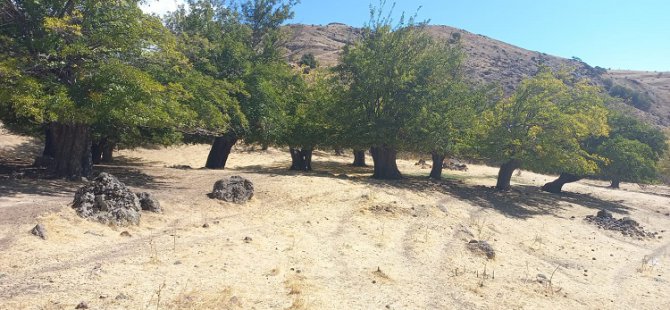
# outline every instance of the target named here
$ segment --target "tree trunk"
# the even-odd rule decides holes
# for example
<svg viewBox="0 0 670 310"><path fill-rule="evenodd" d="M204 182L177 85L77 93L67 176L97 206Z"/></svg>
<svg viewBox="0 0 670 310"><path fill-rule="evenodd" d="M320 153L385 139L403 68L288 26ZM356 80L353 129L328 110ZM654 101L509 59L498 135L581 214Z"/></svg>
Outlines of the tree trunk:
<svg viewBox="0 0 670 310"><path fill-rule="evenodd" d="M45 146L43 152L43 156L48 157L55 157L56 152L54 139L50 126L46 126L48 127L45 130Z"/></svg>
<svg viewBox="0 0 670 310"><path fill-rule="evenodd" d="M374 171L373 178L380 179L398 179L403 178L397 166L396 161L397 151L393 148L385 146L379 147L372 147L370 151L373 158L374 166Z"/></svg>
<svg viewBox="0 0 670 310"><path fill-rule="evenodd" d="M558 179L551 182L547 183L542 187L542 191L558 194L562 192L562 188L565 184L575 182L581 180L583 177L567 173L561 173Z"/></svg>
<svg viewBox="0 0 670 310"><path fill-rule="evenodd" d="M102 150L102 162L107 163L108 163L112 162L113 158L113 152L115 148L116 144L108 141L103 145Z"/></svg>
<svg viewBox="0 0 670 310"><path fill-rule="evenodd" d="M52 139L54 155L52 163L46 169L56 177L64 177L72 179L77 179L90 176L92 169L91 146L90 128L89 125L52 123L49 130Z"/></svg>
<svg viewBox="0 0 670 310"><path fill-rule="evenodd" d="M352 165L355 167L367 167L365 157L365 151L363 150L355 150L353 151L354 157L354 161Z"/></svg>
<svg viewBox="0 0 670 310"><path fill-rule="evenodd" d="M620 182L622 182L618 179L615 179L611 180L611 183L610 188L615 189L619 189L620 187Z"/></svg>
<svg viewBox="0 0 670 310"><path fill-rule="evenodd" d="M432 161L433 163L431 172L429 177L432 179L439 180L441 179L442 172L444 159L445 159L446 155L436 152L432 152Z"/></svg>
<svg viewBox="0 0 670 310"><path fill-rule="evenodd" d="M495 189L505 191L511 189L511 178L513 173L520 165L520 160L513 159L501 165L499 172L497 182Z"/></svg>
<svg viewBox="0 0 670 310"><path fill-rule="evenodd" d="M209 153L207 161L205 167L209 169L224 169L228 158L232 148L238 140L234 134L228 134L223 136L215 138Z"/></svg>
<svg viewBox="0 0 670 310"><path fill-rule="evenodd" d="M292 160L292 164L289 170L300 171L311 171L312 169L311 165L312 153L312 149L307 149L303 148L301 149L293 148L289 149L291 156Z"/></svg>
<svg viewBox="0 0 670 310"><path fill-rule="evenodd" d="M102 151L101 142L96 142L98 143L92 143L91 151L92 155L92 160L93 164L100 164L102 161Z"/></svg>
<svg viewBox="0 0 670 310"><path fill-rule="evenodd" d="M92 145L91 149L92 157L93 164L100 164L103 160L103 152L104 148L107 143L107 138L102 138L98 140L93 142Z"/></svg>

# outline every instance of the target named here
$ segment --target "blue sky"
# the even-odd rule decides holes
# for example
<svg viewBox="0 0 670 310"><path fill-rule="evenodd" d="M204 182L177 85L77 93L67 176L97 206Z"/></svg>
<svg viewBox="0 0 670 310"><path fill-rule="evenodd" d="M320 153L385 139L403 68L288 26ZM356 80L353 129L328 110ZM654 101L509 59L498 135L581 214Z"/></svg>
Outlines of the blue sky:
<svg viewBox="0 0 670 310"><path fill-rule="evenodd" d="M577 56L593 66L600 66L605 68L656 71L670 71L670 0L480 0L396 0L396 15L405 12L412 14L421 6L418 15L419 19L429 19L432 24L447 25L484 35L524 48L567 58ZM370 0L303 0L296 8L294 23L319 24L339 22L359 27L368 20ZM161 14L176 7L177 0L150 0L147 10ZM373 4L378 4L378 0L372 0ZM393 0L388 0L389 8Z"/></svg>

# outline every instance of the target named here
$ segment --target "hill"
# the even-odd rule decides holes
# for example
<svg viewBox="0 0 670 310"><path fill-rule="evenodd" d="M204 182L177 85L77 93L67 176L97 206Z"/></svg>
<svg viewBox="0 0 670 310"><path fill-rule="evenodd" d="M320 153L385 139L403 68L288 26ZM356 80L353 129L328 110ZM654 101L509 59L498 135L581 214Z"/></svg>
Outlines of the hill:
<svg viewBox="0 0 670 310"><path fill-rule="evenodd" d="M608 80L628 90L632 94L641 94L649 99L649 107L641 108L627 109L635 104L628 98L620 98L619 102L612 104L618 109L625 109L654 124L666 127L670 126L670 73L659 73L628 71L607 71L602 68L592 67L578 59L567 59L525 49L481 35L474 34L464 30L447 26L429 26L428 31L437 38L454 42L459 40L467 56L464 65L464 72L470 80L480 83L496 83L502 86L506 93L511 93L523 79L534 74L540 65L556 68L573 68L577 76L588 78L601 86L608 86ZM290 35L287 44L289 61L297 62L303 54L313 53L322 66L333 66L337 64L339 56L344 46L360 37L361 29L338 23L332 23L324 26L295 24L286 26Z"/></svg>

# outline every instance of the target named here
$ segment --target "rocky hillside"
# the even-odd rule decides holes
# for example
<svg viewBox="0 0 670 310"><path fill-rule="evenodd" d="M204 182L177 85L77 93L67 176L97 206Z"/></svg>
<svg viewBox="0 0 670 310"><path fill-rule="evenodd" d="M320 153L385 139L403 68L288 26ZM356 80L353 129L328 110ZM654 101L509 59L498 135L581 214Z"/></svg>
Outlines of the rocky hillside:
<svg viewBox="0 0 670 310"><path fill-rule="evenodd" d="M621 71L606 71L601 68L594 68L578 59L566 59L539 52L531 51L484 36L471 33L464 30L446 26L430 26L429 31L437 38L454 41L459 40L467 56L464 69L467 77L474 81L482 83L498 83L509 94L524 78L533 75L541 64L555 68L568 67L574 69L577 75L587 77L609 89L614 85L618 85L620 89L626 90L625 94L636 94L648 101L648 105L632 109L632 112L655 124L666 127L670 126L670 73L660 73ZM288 25L290 36L287 44L289 60L297 62L303 54L313 53L322 66L332 66L336 64L343 47L360 36L360 29L337 23L324 25ZM622 96L620 102L612 104L622 109L635 105L630 97Z"/></svg>

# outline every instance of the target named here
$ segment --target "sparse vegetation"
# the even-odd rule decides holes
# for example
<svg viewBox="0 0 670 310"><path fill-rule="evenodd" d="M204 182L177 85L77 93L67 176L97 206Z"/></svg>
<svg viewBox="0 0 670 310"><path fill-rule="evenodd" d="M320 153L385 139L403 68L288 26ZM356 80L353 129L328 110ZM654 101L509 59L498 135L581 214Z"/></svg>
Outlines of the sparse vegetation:
<svg viewBox="0 0 670 310"><path fill-rule="evenodd" d="M307 53L302 55L299 64L302 66L306 66L312 69L314 69L318 67L318 62L315 57L313 53Z"/></svg>

